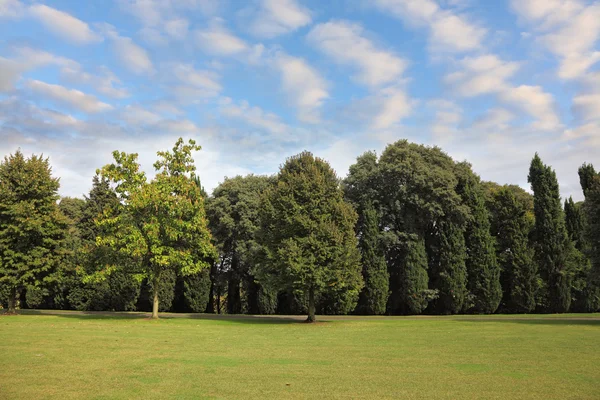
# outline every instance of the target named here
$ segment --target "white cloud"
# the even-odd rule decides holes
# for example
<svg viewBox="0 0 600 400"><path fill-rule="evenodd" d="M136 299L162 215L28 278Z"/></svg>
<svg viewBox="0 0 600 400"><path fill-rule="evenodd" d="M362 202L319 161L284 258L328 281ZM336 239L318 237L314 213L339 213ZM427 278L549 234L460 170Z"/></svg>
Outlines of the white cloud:
<svg viewBox="0 0 600 400"><path fill-rule="evenodd" d="M77 90L69 89L59 85L50 84L36 80L30 80L28 83L28 87L33 91L40 95L50 98L58 102L75 108L85 112L93 113L110 110L114 107L110 105L99 101L95 96L89 95Z"/></svg>
<svg viewBox="0 0 600 400"><path fill-rule="evenodd" d="M397 88L393 87L381 90L374 98L377 110L373 118L372 127L375 129L387 129L401 120L410 114L412 108L410 100L402 88Z"/></svg>
<svg viewBox="0 0 600 400"><path fill-rule="evenodd" d="M221 100L220 113L226 117L238 119L250 125L267 131L273 134L282 135L289 131L289 127L284 123L280 119L277 115L263 111L260 107L250 106L245 100L236 105L230 98L225 98Z"/></svg>
<svg viewBox="0 0 600 400"><path fill-rule="evenodd" d="M138 105L128 105L121 110L120 109L119 115L121 119L131 126L146 126L155 124L161 120L161 116L146 109Z"/></svg>
<svg viewBox="0 0 600 400"><path fill-rule="evenodd" d="M168 35L173 38L181 40L187 36L189 26L189 22L183 18L178 18L169 20L165 24L165 30Z"/></svg>
<svg viewBox="0 0 600 400"><path fill-rule="evenodd" d="M484 115L478 118L473 122L472 127L476 132L481 133L488 131L497 130L503 130L508 127L508 124L515 118L514 114L507 110L502 108L494 108L488 110Z"/></svg>
<svg viewBox="0 0 600 400"><path fill-rule="evenodd" d="M460 70L450 74L445 77L445 82L453 87L459 95L469 97L492 93L497 93L506 90L508 85L507 80L514 75L519 68L519 64L515 62L506 62L501 60L495 55L490 54L474 57L467 57L459 61Z"/></svg>
<svg viewBox="0 0 600 400"><path fill-rule="evenodd" d="M260 7L256 10L250 10L246 12L252 16L249 28L250 32L257 36L267 38L271 38L294 31L311 23L311 12L306 8L302 6L295 0L260 0Z"/></svg>
<svg viewBox="0 0 600 400"><path fill-rule="evenodd" d="M355 66L359 71L357 78L360 82L369 86L378 86L390 83L397 83L406 66L406 62L392 52L379 48L370 40L365 37L365 32L360 25L342 21L331 21L316 26L308 35L309 42L337 62Z"/></svg>
<svg viewBox="0 0 600 400"><path fill-rule="evenodd" d="M600 90L598 93L584 94L579 94L573 98L573 106L572 104L573 113L580 118L585 121L597 120L600 121ZM600 131L596 134L600 135Z"/></svg>
<svg viewBox="0 0 600 400"><path fill-rule="evenodd" d="M560 122L555 110L555 104L552 95L543 91L542 87L536 86L521 85L521 86L510 88L500 94L500 99L505 102L523 110L537 120L532 127L543 130L550 130L555 129L560 126Z"/></svg>
<svg viewBox="0 0 600 400"><path fill-rule="evenodd" d="M559 58L560 63L558 71L559 77L563 79L573 79L580 78L588 71L591 66L600 61L600 52L594 48L600 37L600 4L594 3L587 5L583 2L576 0L512 0L511 4L513 9L521 19L531 24L536 32L536 41L542 45L550 52Z"/></svg>
<svg viewBox="0 0 600 400"><path fill-rule="evenodd" d="M22 16L24 12L24 7L19 0L0 0L0 18L18 18Z"/></svg>
<svg viewBox="0 0 600 400"><path fill-rule="evenodd" d="M112 98L119 99L129 97L130 94L127 89L120 87L115 87L115 84L119 84L120 80L106 67L100 68L102 74L93 74L83 71L79 65L71 67L68 66L61 69L61 79L72 84L79 84L91 86L100 93Z"/></svg>
<svg viewBox="0 0 600 400"><path fill-rule="evenodd" d="M222 88L218 81L218 75L212 71L204 70L196 70L191 64L169 64L167 67L170 73L181 82L194 87L205 90L211 94L217 94Z"/></svg>
<svg viewBox="0 0 600 400"><path fill-rule="evenodd" d="M215 23L208 29L195 31L195 38L198 45L205 51L214 55L229 56L241 54L249 50L249 46L241 39L230 32L219 23Z"/></svg>
<svg viewBox="0 0 600 400"><path fill-rule="evenodd" d="M435 1L431 0L374 0L373 5L380 10L390 14L412 26L424 26L428 28L430 34L429 41L431 50L435 52L463 52L475 50L482 48L482 42L486 34L485 29L469 21L466 17L450 11L441 9Z"/></svg>
<svg viewBox="0 0 600 400"><path fill-rule="evenodd" d="M325 81L316 70L311 67L305 60L282 53L275 56L274 65L281 75L283 89L287 94L291 101L298 109L298 118L306 122L315 123L319 121L319 116L318 109L328 96L327 85Z"/></svg>
<svg viewBox="0 0 600 400"><path fill-rule="evenodd" d="M43 51L26 47L13 48L14 58L10 59L0 57L0 92L12 91L23 73L29 70L49 65L68 66L75 68L79 66L78 62Z"/></svg>
<svg viewBox="0 0 600 400"><path fill-rule="evenodd" d="M113 45L115 54L124 67L136 74L152 74L154 71L154 67L146 50L135 43L132 39L127 37L118 36L113 38Z"/></svg>
<svg viewBox="0 0 600 400"><path fill-rule="evenodd" d="M29 11L30 15L44 25L47 29L63 39L76 44L87 44L102 41L102 37L91 30L88 24L80 20L65 12L57 10L45 5L38 4L30 6Z"/></svg>
<svg viewBox="0 0 600 400"><path fill-rule="evenodd" d="M0 93L5 92L12 91L16 83L20 77L23 70L23 65L13 60L7 59L0 56Z"/></svg>

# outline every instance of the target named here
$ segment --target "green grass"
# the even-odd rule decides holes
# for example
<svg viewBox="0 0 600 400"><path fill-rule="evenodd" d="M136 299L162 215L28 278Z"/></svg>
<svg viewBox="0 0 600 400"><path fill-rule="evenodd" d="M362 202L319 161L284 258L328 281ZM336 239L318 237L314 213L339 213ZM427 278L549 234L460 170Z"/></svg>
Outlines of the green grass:
<svg viewBox="0 0 600 400"><path fill-rule="evenodd" d="M223 398L295 398L509 399L585 399L600 398L600 315L536 316L351 318L321 317L319 324L305 324L293 319L261 318L220 318L196 315L150 321L136 314L51 313L30 311L23 316L0 316L0 399L84 398L88 399Z"/></svg>

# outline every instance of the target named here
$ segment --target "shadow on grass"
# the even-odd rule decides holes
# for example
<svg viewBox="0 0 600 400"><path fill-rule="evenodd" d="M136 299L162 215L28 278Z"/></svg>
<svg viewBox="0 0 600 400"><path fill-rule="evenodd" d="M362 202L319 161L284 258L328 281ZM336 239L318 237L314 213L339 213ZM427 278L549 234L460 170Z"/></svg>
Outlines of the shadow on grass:
<svg viewBox="0 0 600 400"><path fill-rule="evenodd" d="M272 325L305 323L306 317L300 315L296 316L248 315L201 314L189 313L159 313L159 319L164 320L187 319L220 321L231 323L254 324L274 324ZM25 309L18 312L19 315L33 315L54 316L64 318L70 318L84 320L122 320L127 319L150 320L151 313L139 312L116 312L94 311L76 311L54 310L39 310Z"/></svg>
<svg viewBox="0 0 600 400"><path fill-rule="evenodd" d="M600 319L596 318L584 318L572 317L562 318L558 317L550 318L545 318L540 318L457 318L456 321L461 322L490 323L511 323L533 325L584 325L600 327Z"/></svg>

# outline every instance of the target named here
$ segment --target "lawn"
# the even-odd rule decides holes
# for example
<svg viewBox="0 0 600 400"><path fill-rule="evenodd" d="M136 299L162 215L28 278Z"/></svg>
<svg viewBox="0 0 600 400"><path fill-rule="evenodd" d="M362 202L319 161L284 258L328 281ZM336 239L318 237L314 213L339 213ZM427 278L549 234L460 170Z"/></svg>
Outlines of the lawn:
<svg viewBox="0 0 600 400"><path fill-rule="evenodd" d="M289 398L502 399L515 398L550 399L600 399L600 315L584 314L556 316L418 317L320 317L320 324L306 324L290 318L245 318L166 314L160 321L147 320L143 314L48 312L27 311L23 316L0 316L0 399L85 399L232 398Z"/></svg>

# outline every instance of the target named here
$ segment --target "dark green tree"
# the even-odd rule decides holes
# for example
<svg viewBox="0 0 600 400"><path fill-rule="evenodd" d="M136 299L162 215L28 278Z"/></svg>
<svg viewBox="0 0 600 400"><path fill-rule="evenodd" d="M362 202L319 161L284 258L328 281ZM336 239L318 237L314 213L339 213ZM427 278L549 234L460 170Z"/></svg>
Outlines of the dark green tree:
<svg viewBox="0 0 600 400"><path fill-rule="evenodd" d="M467 291L466 248L464 234L464 229L458 224L452 221L440 221L436 241L437 253L431 259L430 263L432 286L439 291L439 296L434 303L434 309L440 314L454 314L461 311L466 301Z"/></svg>
<svg viewBox="0 0 600 400"><path fill-rule="evenodd" d="M220 263L215 272L223 275L227 282L227 312L231 314L238 314L245 311L255 315L264 311L262 303L264 296L270 297L269 293L256 282L251 272L254 257L259 250L260 246L256 239L256 235L259 228L260 203L261 195L273 182L272 177L249 175L244 177L240 176L227 179L216 188L207 204L207 213L209 224L219 255ZM242 296L243 290L247 296Z"/></svg>
<svg viewBox="0 0 600 400"><path fill-rule="evenodd" d="M569 310L571 299L568 265L567 261L569 248L569 241L565 224L565 220L559 193L559 187L555 172L549 166L545 165L536 152L531 164L528 179L534 194L534 203L535 225L533 233L533 242L535 253L535 258L544 286L542 291L544 295L542 300L544 309L550 312L562 313Z"/></svg>
<svg viewBox="0 0 600 400"><path fill-rule="evenodd" d="M281 168L275 185L265 191L262 204L260 238L265 250L263 259L256 265L255 272L261 284L283 291L293 291L307 300L308 322L315 322L316 301L322 293L336 291L353 292L356 300L362 287L360 256L354 229L358 217L350 204L345 202L336 174L326 161L314 157L310 152L303 152L288 159Z"/></svg>
<svg viewBox="0 0 600 400"><path fill-rule="evenodd" d="M363 213L363 227L359 241L359 246L361 251L362 263L362 273L364 281L364 287L360 294L356 312L360 314L375 315L385 314L386 306L389 294L389 276L385 259L382 252L377 211L371 206L367 206Z"/></svg>
<svg viewBox="0 0 600 400"><path fill-rule="evenodd" d="M57 205L59 184L58 178L53 178L48 159L33 155L27 159L19 149L15 154L7 155L0 164L0 286L8 288L8 313L15 313L18 294L28 286L42 286L55 271L65 254L64 242L67 231L67 220L58 209Z"/></svg>
<svg viewBox="0 0 600 400"><path fill-rule="evenodd" d="M529 244L529 236L534 224L533 219L525 203L521 201L515 196L515 192L508 187L503 187L493 193L493 199L490 204L492 217L491 231L496 240L496 252L501 271L500 279L502 287L503 295L500 307L501 312L510 313L527 313L533 311L536 305L536 294L538 281L537 266L533 259L534 253L533 249Z"/></svg>
<svg viewBox="0 0 600 400"><path fill-rule="evenodd" d="M591 263L587 286L586 307L587 311L597 311L600 307L600 174L597 174L592 164L584 164L579 169L580 182L584 193L585 199L582 209L584 215L585 223L584 235L585 243L584 251Z"/></svg>
<svg viewBox="0 0 600 400"><path fill-rule="evenodd" d="M465 242L467 254L466 258L468 299L464 310L477 313L494 313L499 306L502 296L502 290L500 282L500 269L496 260L495 243L490 231L490 217L485 202L485 196L478 177L471 170L470 165L462 162L459 166L459 184L457 190L462 197L465 204L469 207L471 214L467 222L465 234Z"/></svg>
<svg viewBox="0 0 600 400"><path fill-rule="evenodd" d="M575 203L570 196L569 199L565 201L564 205L565 219L565 224L569 238L577 249L581 251L584 249L585 245L584 237L585 229L585 225L584 216L580 205Z"/></svg>

